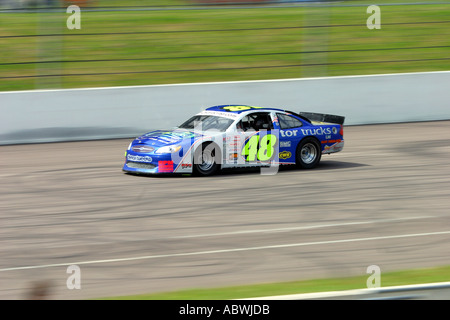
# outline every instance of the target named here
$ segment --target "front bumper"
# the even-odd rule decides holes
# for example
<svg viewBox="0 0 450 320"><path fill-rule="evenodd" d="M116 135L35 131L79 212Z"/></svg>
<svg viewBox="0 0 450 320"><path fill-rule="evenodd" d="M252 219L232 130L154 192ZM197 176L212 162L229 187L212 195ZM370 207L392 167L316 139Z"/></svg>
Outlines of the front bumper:
<svg viewBox="0 0 450 320"><path fill-rule="evenodd" d="M122 169L124 172L135 173L151 174L174 173L191 173L192 165L187 164L183 163L183 165L175 163L172 159L170 154L141 154L135 153L131 151L127 151L125 155L125 162Z"/></svg>

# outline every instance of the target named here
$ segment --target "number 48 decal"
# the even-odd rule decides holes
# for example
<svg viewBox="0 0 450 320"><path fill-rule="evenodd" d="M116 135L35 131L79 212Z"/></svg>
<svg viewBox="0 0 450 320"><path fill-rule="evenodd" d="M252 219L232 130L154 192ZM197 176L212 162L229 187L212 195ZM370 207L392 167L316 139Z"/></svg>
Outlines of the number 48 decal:
<svg viewBox="0 0 450 320"><path fill-rule="evenodd" d="M260 139L260 135L255 135L250 138L247 142L242 150L242 155L247 158L244 159L249 162L257 160L264 161L268 161L273 157L274 153L274 148L277 142L277 137L272 134L267 134Z"/></svg>

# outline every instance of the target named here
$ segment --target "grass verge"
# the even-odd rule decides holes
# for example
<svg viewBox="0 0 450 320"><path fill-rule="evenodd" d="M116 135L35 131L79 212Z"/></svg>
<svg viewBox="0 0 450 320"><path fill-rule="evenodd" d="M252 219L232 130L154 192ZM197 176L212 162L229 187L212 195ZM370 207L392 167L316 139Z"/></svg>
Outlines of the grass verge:
<svg viewBox="0 0 450 320"><path fill-rule="evenodd" d="M335 7L331 6L222 9L184 10L81 12L81 30L68 30L65 23L69 15L64 12L0 13L0 91L34 89L92 87L222 81L230 81L390 73L450 70L450 3L418 6L383 6L381 10L381 30L370 30L365 26L368 15L364 6Z"/></svg>
<svg viewBox="0 0 450 320"><path fill-rule="evenodd" d="M348 290L366 288L366 282L370 274L361 276L330 279L317 279L288 282L238 286L208 289L197 289L158 293L134 295L129 296L111 297L104 299L125 300L220 300L237 299L292 294ZM445 282L450 280L450 266L443 266L439 267L381 273L381 287L428 283Z"/></svg>

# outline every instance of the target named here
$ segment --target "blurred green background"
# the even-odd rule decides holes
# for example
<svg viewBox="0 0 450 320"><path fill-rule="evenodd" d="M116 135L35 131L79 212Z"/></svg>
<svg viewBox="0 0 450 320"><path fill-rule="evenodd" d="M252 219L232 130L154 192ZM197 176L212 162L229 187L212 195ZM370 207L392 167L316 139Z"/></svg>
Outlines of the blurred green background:
<svg viewBox="0 0 450 320"><path fill-rule="evenodd" d="M406 0L411 4L393 5L393 1L377 1L381 9L381 30L369 30L365 24L370 15L366 11L370 1L345 1L325 3L277 3L229 5L198 5L199 1L179 0L89 1L81 10L81 30L69 30L65 24L70 15L65 12L66 3L55 1L12 3L0 0L0 91L61 88L69 88L223 81L250 80L427 71L450 70L450 2L429 2Z"/></svg>

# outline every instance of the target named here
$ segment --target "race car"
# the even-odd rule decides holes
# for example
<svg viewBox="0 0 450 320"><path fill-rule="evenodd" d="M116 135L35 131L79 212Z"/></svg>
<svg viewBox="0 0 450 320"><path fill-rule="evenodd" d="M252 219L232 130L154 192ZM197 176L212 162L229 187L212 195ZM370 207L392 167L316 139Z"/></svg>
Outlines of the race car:
<svg viewBox="0 0 450 320"><path fill-rule="evenodd" d="M282 109L270 108L242 105L221 105L211 107L195 115L174 129L152 131L144 134L130 143L125 153L125 162L122 170L127 173L151 174L176 173L203 176L211 175L222 169L233 168L259 167L276 169L281 165L296 165L301 168L310 169L315 167L319 164L322 154L336 153L342 150L344 145L343 128L345 117L334 115L306 112L294 112Z"/></svg>

